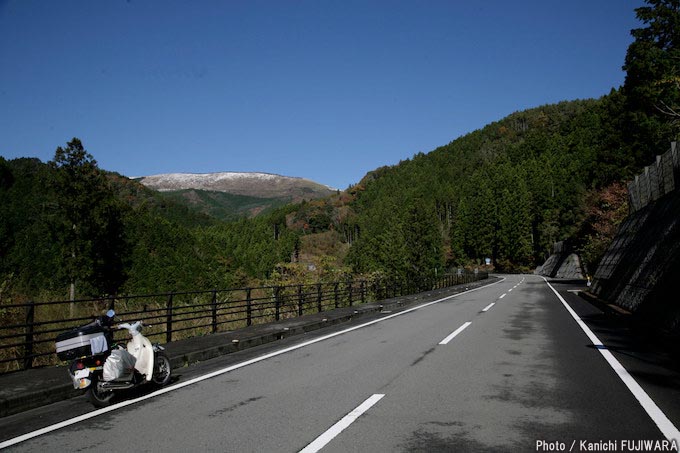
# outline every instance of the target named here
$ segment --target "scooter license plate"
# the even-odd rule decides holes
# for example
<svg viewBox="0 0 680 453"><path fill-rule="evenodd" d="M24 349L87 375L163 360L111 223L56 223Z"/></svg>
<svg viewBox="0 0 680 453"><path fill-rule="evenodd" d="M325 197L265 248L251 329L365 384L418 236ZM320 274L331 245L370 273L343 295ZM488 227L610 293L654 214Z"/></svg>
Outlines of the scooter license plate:
<svg viewBox="0 0 680 453"><path fill-rule="evenodd" d="M90 375L90 370L87 368L84 369L76 371L74 377L75 379L79 379L86 378Z"/></svg>

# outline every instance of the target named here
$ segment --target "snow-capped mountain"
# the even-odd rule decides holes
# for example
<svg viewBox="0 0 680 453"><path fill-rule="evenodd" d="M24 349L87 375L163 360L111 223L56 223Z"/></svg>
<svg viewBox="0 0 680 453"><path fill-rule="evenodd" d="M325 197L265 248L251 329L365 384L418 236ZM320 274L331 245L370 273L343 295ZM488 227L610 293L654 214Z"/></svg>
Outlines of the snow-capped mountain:
<svg viewBox="0 0 680 453"><path fill-rule="evenodd" d="M143 177L139 179L142 184L150 188L160 191L199 190L213 191L264 198L288 198L294 201L324 197L329 195L336 190L308 179L263 173L219 172L217 173L175 173L161 174Z"/></svg>

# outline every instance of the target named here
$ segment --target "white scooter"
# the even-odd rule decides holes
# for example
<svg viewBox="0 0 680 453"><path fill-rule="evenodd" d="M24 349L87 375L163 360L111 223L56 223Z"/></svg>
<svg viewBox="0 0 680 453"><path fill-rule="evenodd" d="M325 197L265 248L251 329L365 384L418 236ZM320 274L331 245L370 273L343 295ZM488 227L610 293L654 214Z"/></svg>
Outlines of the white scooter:
<svg viewBox="0 0 680 453"><path fill-rule="evenodd" d="M68 341L73 343L80 338L80 350L86 354L74 359L68 369L75 388L86 390L88 398L95 407L108 407L116 391L130 389L151 382L160 386L165 385L171 381L171 365L169 359L163 352L164 348L157 343L153 344L141 334L143 324L139 321L132 324L122 323L115 327L122 329L127 329L131 337L125 348L119 345L111 350L108 345L111 341L111 335L107 333L107 324L110 325L115 314L111 311L106 316L95 322L95 326L102 326L99 332L93 332L92 324L72 330L70 335L77 334L70 340L62 340L61 354L65 354L64 344ZM60 341L57 345L58 355L60 351ZM89 349L86 345L85 341L89 341Z"/></svg>

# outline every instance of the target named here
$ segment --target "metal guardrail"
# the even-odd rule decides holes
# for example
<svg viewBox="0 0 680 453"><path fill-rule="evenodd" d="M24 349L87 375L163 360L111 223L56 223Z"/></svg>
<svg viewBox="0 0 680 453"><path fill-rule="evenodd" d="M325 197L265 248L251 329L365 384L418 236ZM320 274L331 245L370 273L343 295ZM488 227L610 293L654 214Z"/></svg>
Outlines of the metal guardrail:
<svg viewBox="0 0 680 453"><path fill-rule="evenodd" d="M55 337L60 333L87 323L109 309L114 309L119 317L131 321L141 320L146 324L145 335L149 337L163 337L165 342L240 328L374 301L467 283L488 278L488 273L459 273L415 282L397 282L354 280L309 284L200 291L174 292L146 295L105 297L90 299L51 301L0 305L0 373L31 368L36 365L47 365L59 363L54 350Z"/></svg>

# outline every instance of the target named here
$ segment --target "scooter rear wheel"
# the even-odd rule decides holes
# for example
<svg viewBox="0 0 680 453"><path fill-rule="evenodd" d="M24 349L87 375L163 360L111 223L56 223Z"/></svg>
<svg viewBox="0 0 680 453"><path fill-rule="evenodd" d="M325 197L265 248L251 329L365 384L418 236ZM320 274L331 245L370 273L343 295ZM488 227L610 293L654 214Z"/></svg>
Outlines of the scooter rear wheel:
<svg viewBox="0 0 680 453"><path fill-rule="evenodd" d="M113 396L113 391L101 391L98 386L99 379L97 377L93 377L92 381L88 389L86 394L88 399L95 407L100 408L109 406L111 404L111 400Z"/></svg>
<svg viewBox="0 0 680 453"><path fill-rule="evenodd" d="M169 383L171 379L171 366L170 362L168 358L165 354L161 353L157 353L155 357L155 361L153 375L152 380L156 385L163 386Z"/></svg>

